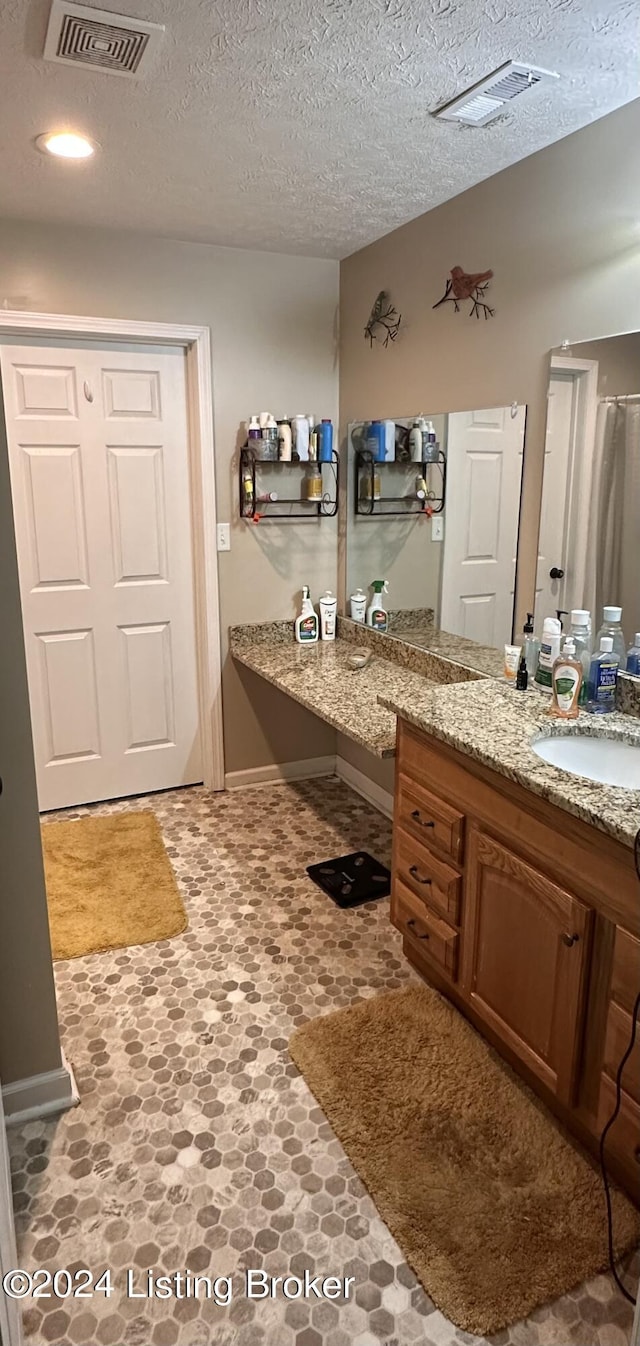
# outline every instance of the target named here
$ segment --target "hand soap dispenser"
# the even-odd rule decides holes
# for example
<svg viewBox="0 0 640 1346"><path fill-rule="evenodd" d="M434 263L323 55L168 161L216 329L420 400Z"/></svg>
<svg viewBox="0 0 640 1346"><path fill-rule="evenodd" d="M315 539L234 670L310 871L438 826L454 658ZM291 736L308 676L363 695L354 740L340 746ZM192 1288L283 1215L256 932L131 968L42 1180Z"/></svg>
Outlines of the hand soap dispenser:
<svg viewBox="0 0 640 1346"><path fill-rule="evenodd" d="M552 701L547 714L564 719L576 719L579 713L579 699L583 678L583 666L581 661L576 655L576 648L574 640L570 636L565 639L562 651L554 661L552 673Z"/></svg>
<svg viewBox="0 0 640 1346"><path fill-rule="evenodd" d="M388 612L383 605L382 594L388 592L388 581L384 580L376 580L372 582L372 587L374 592L372 601L367 610L367 625L381 632L386 632L388 629L388 623L389 619Z"/></svg>

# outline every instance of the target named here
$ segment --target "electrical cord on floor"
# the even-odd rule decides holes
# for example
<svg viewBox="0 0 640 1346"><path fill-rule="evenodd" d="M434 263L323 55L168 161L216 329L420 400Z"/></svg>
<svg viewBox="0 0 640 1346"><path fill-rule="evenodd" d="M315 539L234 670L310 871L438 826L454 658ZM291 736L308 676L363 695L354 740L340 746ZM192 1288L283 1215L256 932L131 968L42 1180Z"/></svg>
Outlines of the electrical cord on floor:
<svg viewBox="0 0 640 1346"><path fill-rule="evenodd" d="M627 1301L635 1306L637 1300L627 1289L620 1278L615 1263L615 1255L613 1243L613 1220L610 1188L605 1159L605 1144L608 1134L618 1117L621 1106L622 1076L626 1065L634 1049L638 1027L638 1018L640 1014L640 992L635 1001L632 1016L632 1029L630 1041L617 1069L615 1080L615 1107L601 1134L599 1148L600 1163L605 1193L607 1211L608 1243L609 1259L612 1273L618 1287ZM635 837L634 856L637 875L640 881L640 828Z"/></svg>

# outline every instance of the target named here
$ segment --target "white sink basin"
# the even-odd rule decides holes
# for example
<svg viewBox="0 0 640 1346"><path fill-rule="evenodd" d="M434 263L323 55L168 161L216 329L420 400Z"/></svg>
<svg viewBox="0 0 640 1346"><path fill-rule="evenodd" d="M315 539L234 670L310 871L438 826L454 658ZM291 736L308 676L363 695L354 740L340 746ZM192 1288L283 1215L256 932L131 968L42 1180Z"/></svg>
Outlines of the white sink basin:
<svg viewBox="0 0 640 1346"><path fill-rule="evenodd" d="M640 744L630 744L617 739L604 737L593 737L579 734L551 736L534 741L531 746L536 754L545 761L572 774L602 783L629 789L640 789Z"/></svg>

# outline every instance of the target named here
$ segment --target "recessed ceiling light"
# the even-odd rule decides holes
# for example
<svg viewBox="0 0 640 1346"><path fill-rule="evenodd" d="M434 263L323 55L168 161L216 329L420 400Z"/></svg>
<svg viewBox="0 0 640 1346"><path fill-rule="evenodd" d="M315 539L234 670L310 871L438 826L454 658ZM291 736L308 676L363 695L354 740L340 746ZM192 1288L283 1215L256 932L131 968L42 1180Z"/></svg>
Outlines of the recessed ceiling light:
<svg viewBox="0 0 640 1346"><path fill-rule="evenodd" d="M91 157L95 152L96 146L94 142L82 135L72 132L59 132L55 133L45 133L37 137L36 144L40 150L53 156L69 159L85 159Z"/></svg>

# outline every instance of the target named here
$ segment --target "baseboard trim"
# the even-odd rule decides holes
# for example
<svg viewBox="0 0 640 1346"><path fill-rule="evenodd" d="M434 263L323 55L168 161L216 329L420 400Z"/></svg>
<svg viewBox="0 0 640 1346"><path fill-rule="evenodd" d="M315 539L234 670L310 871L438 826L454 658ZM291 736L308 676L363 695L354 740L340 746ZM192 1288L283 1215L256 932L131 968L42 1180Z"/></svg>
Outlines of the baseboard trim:
<svg viewBox="0 0 640 1346"><path fill-rule="evenodd" d="M393 818L393 795L380 786L342 757L337 756L335 760L335 774L388 818Z"/></svg>
<svg viewBox="0 0 640 1346"><path fill-rule="evenodd" d="M312 758L225 773L225 789L232 790L248 786L308 779L335 774L335 756L330 755L321 757Z"/></svg>
<svg viewBox="0 0 640 1346"><path fill-rule="evenodd" d="M67 1110L78 1105L80 1099L72 1068L63 1055L61 1066L55 1070L9 1083L2 1088L2 1096L7 1126L17 1125Z"/></svg>

